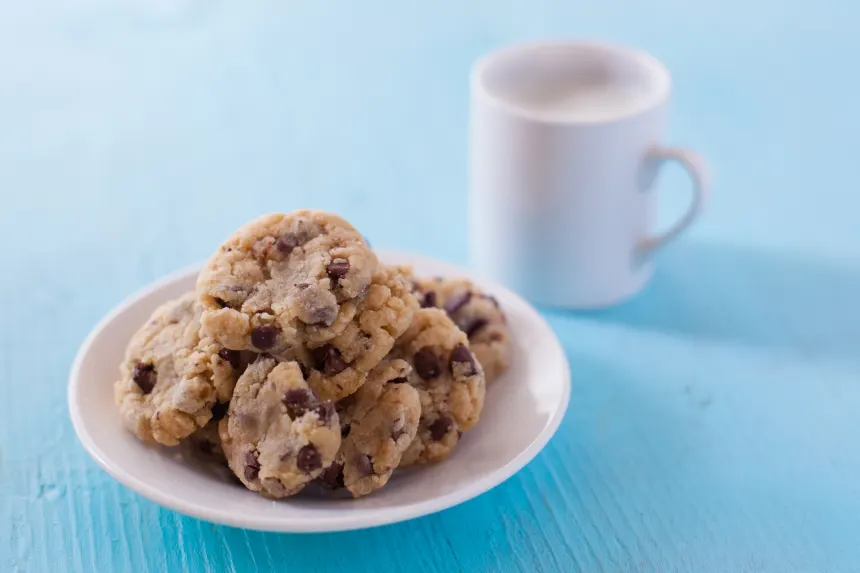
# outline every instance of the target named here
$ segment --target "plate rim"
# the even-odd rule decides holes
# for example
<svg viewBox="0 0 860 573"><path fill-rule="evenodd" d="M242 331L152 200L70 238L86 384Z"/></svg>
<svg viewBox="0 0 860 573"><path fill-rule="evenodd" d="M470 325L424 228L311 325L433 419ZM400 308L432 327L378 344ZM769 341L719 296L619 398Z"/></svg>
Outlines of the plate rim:
<svg viewBox="0 0 860 573"><path fill-rule="evenodd" d="M556 334L534 306L506 287L479 274L451 263L420 254L388 249L375 249L381 260L407 261L411 264L425 263L443 267L453 275L459 273L473 281L492 285L491 290L502 291L521 302L536 319L536 324L546 331L562 363L561 400L541 433L515 457L486 476L448 494L404 506L389 508L360 517L347 514L298 522L280 517L253 517L218 512L217 508L210 508L172 496L138 478L123 468L115 465L99 447L87 431L75 398L81 382L80 372L85 358L92 350L94 342L105 328L141 299L200 270L202 262L186 266L168 274L137 290L117 304L94 325L78 349L70 369L67 391L69 413L76 436L86 452L102 469L121 484L152 502L179 513L212 523L258 531L290 533L311 533L348 531L382 526L418 518L445 510L475 498L502 484L531 462L546 446L557 431L568 409L571 391L570 369L566 354Z"/></svg>

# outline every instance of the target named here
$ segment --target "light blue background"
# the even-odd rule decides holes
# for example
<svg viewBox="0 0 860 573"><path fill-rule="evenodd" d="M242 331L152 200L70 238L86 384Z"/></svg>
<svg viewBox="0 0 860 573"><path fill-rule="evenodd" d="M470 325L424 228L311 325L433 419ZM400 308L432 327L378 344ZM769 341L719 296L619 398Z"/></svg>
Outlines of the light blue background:
<svg viewBox="0 0 860 573"><path fill-rule="evenodd" d="M858 6L847 0L813 2L649 0L227 2L223 0L32 0L0 4L0 569L6 571L249 571L272 568L301 571L391 570L474 571L860 571L860 199L858 195ZM705 216L689 235L662 254L654 282L637 300L607 312L547 315L570 357L574 389L569 413L547 450L510 481L476 500L434 516L363 532L301 536L245 532L181 517L127 491L94 465L76 441L66 412L65 379L75 351L93 324L128 293L170 271L202 259L237 225L264 212L312 206L340 211L368 234L375 245L418 251L463 264L466 259L467 75L471 61L486 51L514 40L581 36L641 45L666 62L676 78L669 141L697 148L711 162L716 186ZM685 206L685 178L674 170L663 177L663 219L668 222Z"/></svg>

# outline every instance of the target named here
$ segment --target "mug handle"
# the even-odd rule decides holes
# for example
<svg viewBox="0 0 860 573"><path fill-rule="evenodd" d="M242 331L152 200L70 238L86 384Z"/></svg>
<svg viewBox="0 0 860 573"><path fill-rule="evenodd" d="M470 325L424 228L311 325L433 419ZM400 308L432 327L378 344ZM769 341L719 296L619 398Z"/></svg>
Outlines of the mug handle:
<svg viewBox="0 0 860 573"><path fill-rule="evenodd" d="M639 255L649 256L675 239L690 226L699 214L709 193L709 185L706 166L704 160L695 152L687 149L668 147L655 147L647 154L646 163L652 163L649 167L654 175L666 162L673 161L682 165L690 177L692 184L692 199L687 211L679 221L664 233L659 235L642 239L638 246Z"/></svg>

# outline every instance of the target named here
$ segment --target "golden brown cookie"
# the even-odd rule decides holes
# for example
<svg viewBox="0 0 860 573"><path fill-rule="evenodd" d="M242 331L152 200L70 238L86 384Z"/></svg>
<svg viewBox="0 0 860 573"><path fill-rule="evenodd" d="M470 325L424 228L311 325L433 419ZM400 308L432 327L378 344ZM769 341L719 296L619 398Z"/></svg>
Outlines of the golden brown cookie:
<svg viewBox="0 0 860 573"><path fill-rule="evenodd" d="M412 325L396 344L392 357L406 360L412 367L412 371L407 377L408 383L418 390L421 404L421 417L417 434L402 458L400 465L440 461L448 456L457 444L462 434L477 423L483 407L485 392L485 381L482 367L470 349L467 337L441 309L427 308L416 312Z"/></svg>
<svg viewBox="0 0 860 573"><path fill-rule="evenodd" d="M115 386L115 396L125 425L145 442L158 442L165 445L174 445L206 424L212 416L213 408L230 400L236 380L246 366L251 354L228 350L201 332L200 323L201 310L194 293L189 293L158 308L130 341L121 368L121 375Z"/></svg>
<svg viewBox="0 0 860 573"><path fill-rule="evenodd" d="M246 487L267 497L278 498L294 495L322 473L333 462L341 443L341 433L338 415L332 402L320 401L305 381L298 362L279 362L273 358L263 355L248 367L237 383L226 417L219 424L221 442L229 467Z"/></svg>
<svg viewBox="0 0 860 573"><path fill-rule="evenodd" d="M245 224L223 243L211 257L198 277L197 293L204 310L201 318L204 331L227 348L279 354L310 339L319 341L334 337L352 320L357 305L369 287L377 266L377 260L359 232L340 216L320 211L300 210L287 214L269 214Z"/></svg>
<svg viewBox="0 0 860 573"><path fill-rule="evenodd" d="M400 463L402 456L416 435L421 411L419 394L406 380L412 369L405 360L391 360L383 363L373 370L360 390L337 404L341 422L342 442L336 461L323 473L321 480L330 488L346 487L355 498L366 495L384 486Z"/></svg>
<svg viewBox="0 0 860 573"><path fill-rule="evenodd" d="M496 299L484 292L468 280L452 278L434 277L436 278L418 278L415 282L422 307L433 307L443 309L460 329L467 335L472 352L476 355L484 370L486 380L488 384L505 372L509 366L511 351L511 335L507 320Z"/></svg>
<svg viewBox="0 0 860 573"><path fill-rule="evenodd" d="M394 346L395 340L407 330L418 307L417 299L412 292L411 273L409 269L380 264L364 297L357 306L354 316L338 335L327 341L310 343L303 362L309 367L308 381L321 399L339 400L358 390L366 379L369 372L378 365Z"/></svg>

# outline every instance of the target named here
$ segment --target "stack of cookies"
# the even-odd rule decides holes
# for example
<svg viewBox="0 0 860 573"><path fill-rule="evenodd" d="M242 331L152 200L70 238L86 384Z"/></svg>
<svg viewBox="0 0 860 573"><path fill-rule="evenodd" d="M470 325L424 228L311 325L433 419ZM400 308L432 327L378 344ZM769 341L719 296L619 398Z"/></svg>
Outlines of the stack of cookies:
<svg viewBox="0 0 860 573"><path fill-rule="evenodd" d="M443 461L481 417L486 385L507 369L511 341L506 321L497 301L464 280L413 277L410 268L382 264L354 226L332 213L303 210L285 214L269 214L244 225L217 249L198 276L196 290L158 308L130 341L114 393L125 425L142 441L172 446L181 444L205 451L226 463L244 487L268 497L281 498L296 494L312 482L331 488L345 488L356 498L383 487L397 467Z"/></svg>

